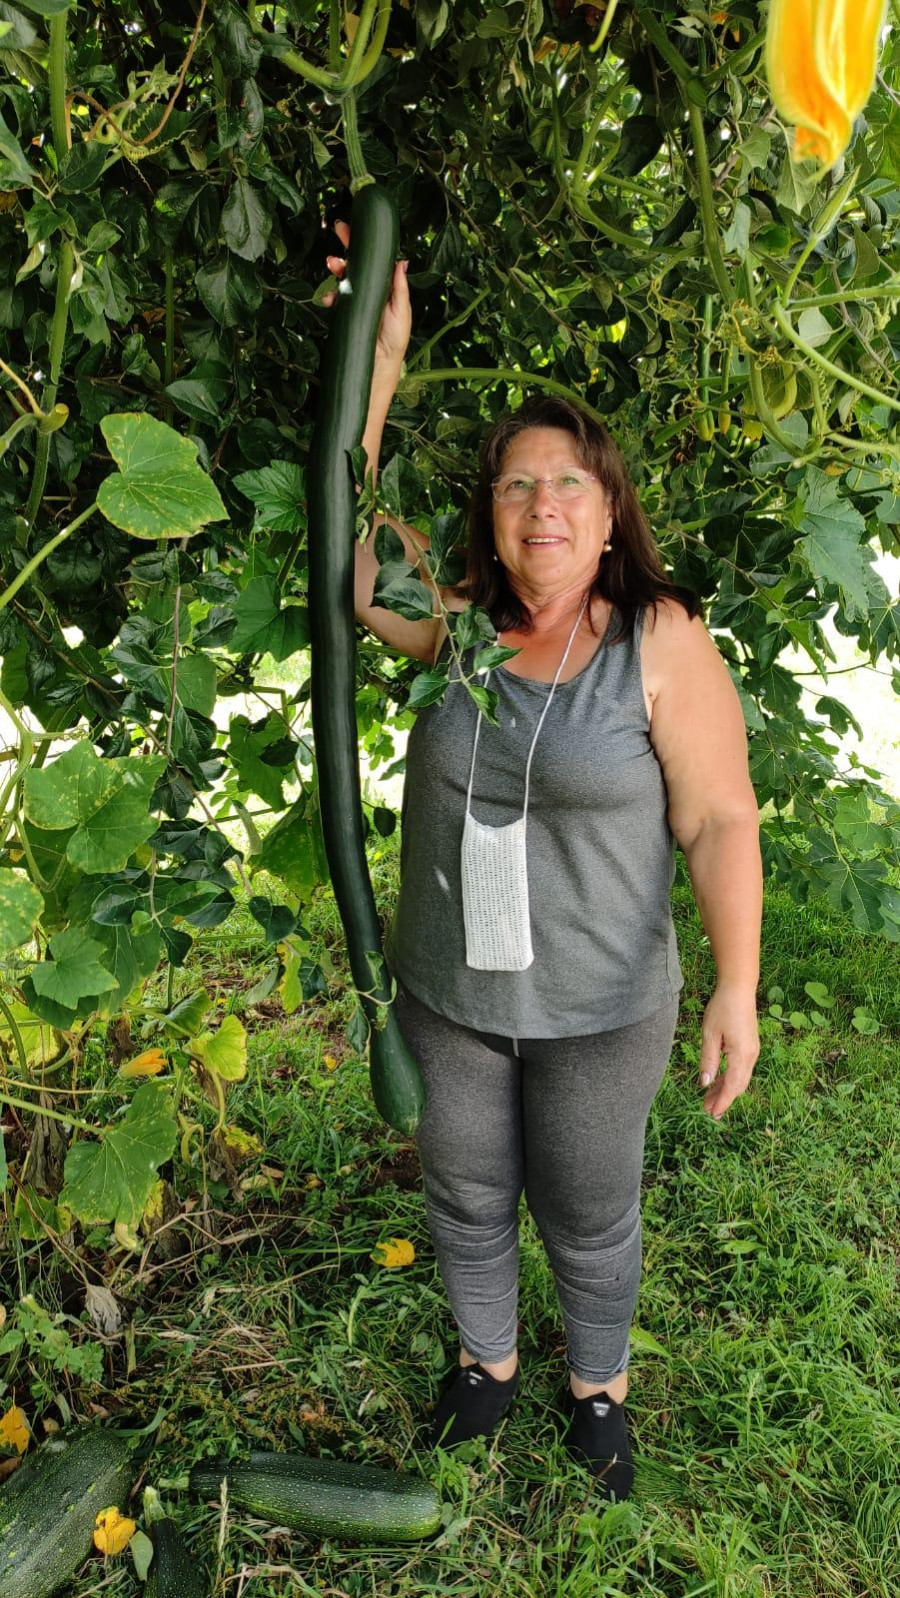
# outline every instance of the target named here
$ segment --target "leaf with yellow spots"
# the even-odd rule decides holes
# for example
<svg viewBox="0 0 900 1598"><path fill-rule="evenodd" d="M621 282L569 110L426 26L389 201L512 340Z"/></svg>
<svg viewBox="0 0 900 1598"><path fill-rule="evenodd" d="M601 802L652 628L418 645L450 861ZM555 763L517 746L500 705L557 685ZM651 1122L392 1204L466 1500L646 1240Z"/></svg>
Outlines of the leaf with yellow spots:
<svg viewBox="0 0 900 1598"><path fill-rule="evenodd" d="M253 1155L261 1153L263 1149L263 1145L260 1139L255 1135L234 1124L228 1124L221 1128L219 1135L221 1139L233 1153L243 1158L248 1158Z"/></svg>
<svg viewBox="0 0 900 1598"><path fill-rule="evenodd" d="M136 1530L136 1522L122 1515L117 1507L113 1506L98 1513L93 1534L93 1542L98 1551L107 1556L116 1556L125 1550Z"/></svg>
<svg viewBox="0 0 900 1598"><path fill-rule="evenodd" d="M379 1242L371 1256L373 1261L384 1268L395 1269L406 1267L414 1261L415 1255L414 1245L409 1241L401 1238L391 1238Z"/></svg>
<svg viewBox="0 0 900 1598"><path fill-rule="evenodd" d="M19 1406L12 1404L0 1419L0 1442L7 1447L13 1447L20 1456L27 1451L30 1440L30 1432L25 1414Z"/></svg>
<svg viewBox="0 0 900 1598"><path fill-rule="evenodd" d="M145 1228L160 1224L164 1217L164 1198L166 1186L165 1180L160 1178L153 1185L141 1216L141 1223Z"/></svg>
<svg viewBox="0 0 900 1598"><path fill-rule="evenodd" d="M145 1051L122 1065L119 1072L120 1076L128 1078L155 1075L164 1070L167 1064L167 1060L161 1049L155 1047Z"/></svg>

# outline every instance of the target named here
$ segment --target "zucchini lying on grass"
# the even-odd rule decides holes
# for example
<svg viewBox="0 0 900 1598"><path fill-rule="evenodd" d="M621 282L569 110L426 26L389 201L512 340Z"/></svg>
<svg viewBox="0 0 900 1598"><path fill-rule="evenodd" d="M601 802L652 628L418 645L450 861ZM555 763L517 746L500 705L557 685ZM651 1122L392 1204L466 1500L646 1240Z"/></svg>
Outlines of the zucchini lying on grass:
<svg viewBox="0 0 900 1598"><path fill-rule="evenodd" d="M201 1568L187 1549L177 1525L171 1518L163 1518L153 1522L148 1529L154 1552L146 1588L146 1598L207 1598L210 1590Z"/></svg>
<svg viewBox="0 0 900 1598"><path fill-rule="evenodd" d="M47 1598L71 1581L90 1550L97 1513L113 1505L122 1506L133 1476L129 1446L117 1434L96 1426L86 1426L46 1441L26 1467L21 1483L16 1484L16 1474L5 1488L0 1489L0 1598Z"/></svg>
<svg viewBox="0 0 900 1598"><path fill-rule="evenodd" d="M370 1076L375 1105L388 1124L409 1135L415 1130L424 1105L424 1086L420 1071L401 1035L391 1003L391 981L382 952L379 925L365 857L356 722L356 641L353 594L356 491L350 452L360 446L368 410L376 340L396 254L398 227L393 199L371 181L357 191L352 205L350 250L321 369L318 404L308 466L308 562L311 651L311 704L324 841L338 908L345 931L352 974L369 1027Z"/></svg>
<svg viewBox="0 0 900 1598"><path fill-rule="evenodd" d="M337 1538L383 1541L418 1540L433 1535L441 1525L440 1503L433 1488L418 1478L372 1466L295 1454L253 1451L247 1462L218 1458L200 1460L190 1472L190 1489L198 1494L218 1498L225 1478L229 1500L259 1517L295 1530Z"/></svg>

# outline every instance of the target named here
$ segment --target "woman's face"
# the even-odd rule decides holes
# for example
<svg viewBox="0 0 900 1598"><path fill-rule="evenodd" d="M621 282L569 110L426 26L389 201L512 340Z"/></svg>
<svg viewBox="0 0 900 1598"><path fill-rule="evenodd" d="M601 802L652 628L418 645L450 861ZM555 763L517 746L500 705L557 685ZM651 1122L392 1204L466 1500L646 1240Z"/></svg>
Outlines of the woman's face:
<svg viewBox="0 0 900 1598"><path fill-rule="evenodd" d="M593 581L612 527L614 504L600 481L589 481L585 492L567 500L554 500L546 480L573 467L585 471L578 459L575 439L565 428L534 427L517 434L504 455L498 477L514 473L537 481L531 498L522 503L493 502L493 525L496 554L505 568L513 590L525 597L547 599Z"/></svg>

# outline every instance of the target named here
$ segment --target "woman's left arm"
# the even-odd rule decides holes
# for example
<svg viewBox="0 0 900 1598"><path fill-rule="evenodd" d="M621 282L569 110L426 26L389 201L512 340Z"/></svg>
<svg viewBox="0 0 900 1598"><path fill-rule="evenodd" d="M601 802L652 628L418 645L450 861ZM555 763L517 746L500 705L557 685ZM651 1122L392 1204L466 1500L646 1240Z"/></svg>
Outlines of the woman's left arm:
<svg viewBox="0 0 900 1598"><path fill-rule="evenodd" d="M700 619L690 620L679 603L660 604L655 623L649 610L642 649L643 680L652 700L650 737L667 785L669 825L686 858L695 897L716 964L717 982L702 1022L701 1085L708 1086L703 1108L717 1120L748 1085L759 1053L756 1007L762 910L762 879L758 809L748 770L746 735L740 701L722 658ZM726 1058L726 1071L719 1075L722 1052Z"/></svg>

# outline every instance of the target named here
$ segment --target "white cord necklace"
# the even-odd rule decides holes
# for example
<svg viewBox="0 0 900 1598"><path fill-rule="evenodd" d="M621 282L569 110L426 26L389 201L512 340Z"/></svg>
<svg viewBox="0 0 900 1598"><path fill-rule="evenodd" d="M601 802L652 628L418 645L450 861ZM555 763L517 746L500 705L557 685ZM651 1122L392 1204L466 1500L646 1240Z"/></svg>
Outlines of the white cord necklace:
<svg viewBox="0 0 900 1598"><path fill-rule="evenodd" d="M500 827L485 826L470 814L475 766L482 715L477 716L467 793L461 853L461 877L467 965L475 970L526 970L533 961L527 869L526 838L531 766L536 744L587 604L586 597L578 612L532 739L526 764L523 814L517 821Z"/></svg>

